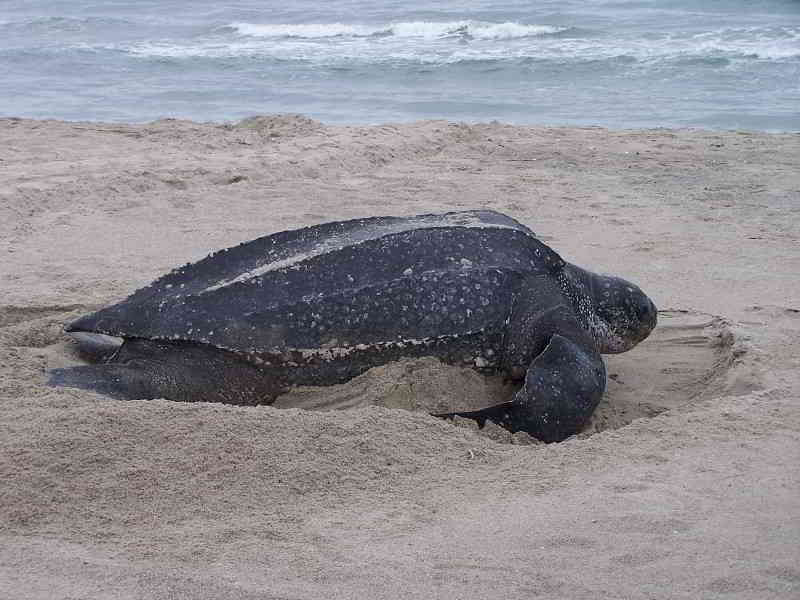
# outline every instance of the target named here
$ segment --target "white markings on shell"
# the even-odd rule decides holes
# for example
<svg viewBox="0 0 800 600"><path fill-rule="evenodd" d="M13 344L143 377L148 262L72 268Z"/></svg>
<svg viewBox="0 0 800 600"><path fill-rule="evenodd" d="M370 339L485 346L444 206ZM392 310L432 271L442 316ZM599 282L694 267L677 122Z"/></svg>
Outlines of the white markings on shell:
<svg viewBox="0 0 800 600"><path fill-rule="evenodd" d="M473 229L506 229L520 231L525 231L510 224L486 223L474 216L455 213L451 215L427 215L402 221L374 225L366 229L353 231L333 236L305 251L294 255L276 260L270 260L269 256L264 256L265 262L232 278L222 280L206 288L198 293L208 293L238 283L243 283L270 272L288 268L299 268L300 263L318 256L337 251L345 247L353 246L394 234L421 228L463 227ZM462 268L472 268L472 262L467 259L461 259ZM402 274L409 275L413 273L409 268Z"/></svg>
<svg viewBox="0 0 800 600"><path fill-rule="evenodd" d="M201 291L200 293L206 293L229 286L236 283L245 282L271 271L275 271L284 268L292 267L296 264L314 256L325 253L319 252L317 253L308 253L295 255L284 259L271 262L245 272L231 279L224 280Z"/></svg>
<svg viewBox="0 0 800 600"><path fill-rule="evenodd" d="M363 344L336 346L325 345L325 347L315 348L294 348L283 351L267 352L262 354L272 356L277 362L289 366L300 366L296 362L283 358L288 355L297 354L304 362L312 359L328 361L344 358L356 352L377 351L398 348L425 346L464 336L474 335L482 333L485 329L477 329L458 334L450 334L421 338L400 339L392 341L380 342L369 344ZM489 365L489 361L482 357L477 357L473 360L480 369ZM491 350L487 350L486 355L491 356L495 353ZM338 343L334 339L333 343Z"/></svg>

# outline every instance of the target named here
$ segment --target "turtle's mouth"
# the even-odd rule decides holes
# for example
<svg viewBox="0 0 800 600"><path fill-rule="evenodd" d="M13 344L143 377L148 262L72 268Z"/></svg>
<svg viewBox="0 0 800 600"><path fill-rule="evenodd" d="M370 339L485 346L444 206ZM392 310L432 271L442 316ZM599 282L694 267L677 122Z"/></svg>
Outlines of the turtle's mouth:
<svg viewBox="0 0 800 600"><path fill-rule="evenodd" d="M624 313L620 311L613 315L607 320L599 316L589 320L590 331L594 333L600 353L613 354L625 352L633 348L648 337L657 325L657 309L654 303L646 296L643 295L635 308Z"/></svg>
<svg viewBox="0 0 800 600"><path fill-rule="evenodd" d="M601 353L608 354L615 354L625 352L637 345L640 340L638 340L626 335L612 335L604 339L600 349Z"/></svg>
<svg viewBox="0 0 800 600"><path fill-rule="evenodd" d="M604 354L616 354L625 352L630 350L647 338L655 326L655 323L648 323L634 328L627 328L621 331L614 331L609 328L602 336L598 345L600 352Z"/></svg>
<svg viewBox="0 0 800 600"><path fill-rule="evenodd" d="M620 353L625 352L633 348L646 339L656 326L657 320L655 306L653 305L652 319L648 317L647 322L643 322L637 327L632 327L625 330L623 334L611 335L604 341L602 353Z"/></svg>

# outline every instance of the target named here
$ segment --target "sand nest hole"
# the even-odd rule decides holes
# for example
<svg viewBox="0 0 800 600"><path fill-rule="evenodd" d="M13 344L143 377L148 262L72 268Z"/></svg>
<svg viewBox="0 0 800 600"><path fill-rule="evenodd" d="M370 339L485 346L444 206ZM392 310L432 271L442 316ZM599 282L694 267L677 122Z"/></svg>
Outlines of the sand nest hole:
<svg viewBox="0 0 800 600"><path fill-rule="evenodd" d="M647 340L628 353L605 356L609 378L605 395L580 438L605 430L620 428L639 418L649 418L669 410L690 410L694 402L720 394L724 386L725 376L740 349L735 349L733 332L727 320L709 314L677 310L659 311L659 325ZM469 368L446 365L433 358L404 360L372 369L347 383L328 387L299 387L281 396L274 403L275 407L320 410L353 409L373 405L391 408L438 413L476 410L510 400L520 386L504 383L501 376L484 376ZM513 434L488 422L480 432L500 442L524 444L538 442L525 434ZM478 430L478 424L471 420L457 418L453 424Z"/></svg>

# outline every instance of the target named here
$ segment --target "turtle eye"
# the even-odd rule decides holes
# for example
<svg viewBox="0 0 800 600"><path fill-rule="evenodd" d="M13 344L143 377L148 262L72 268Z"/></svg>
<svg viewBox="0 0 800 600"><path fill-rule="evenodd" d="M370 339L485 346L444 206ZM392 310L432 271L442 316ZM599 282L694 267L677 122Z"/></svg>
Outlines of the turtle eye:
<svg viewBox="0 0 800 600"><path fill-rule="evenodd" d="M643 320L648 320L656 313L656 309L654 304L648 297L644 296L640 301L639 306L639 313Z"/></svg>

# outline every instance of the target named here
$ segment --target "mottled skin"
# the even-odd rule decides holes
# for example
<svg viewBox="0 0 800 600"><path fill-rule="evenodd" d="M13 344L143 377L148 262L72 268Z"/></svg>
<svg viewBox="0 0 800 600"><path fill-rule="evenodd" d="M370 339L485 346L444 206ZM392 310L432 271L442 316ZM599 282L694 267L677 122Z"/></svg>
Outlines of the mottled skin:
<svg viewBox="0 0 800 600"><path fill-rule="evenodd" d="M545 441L558 441L580 430L602 397L607 377L600 352L624 352L646 337L656 324L656 307L637 287L621 279L594 274L567 263L516 220L491 210L402 217L380 217L333 223L270 235L217 253L201 261L179 268L118 304L76 320L66 330L120 337L125 343L99 364L53 371L50 383L96 390L117 398L150 398L266 405L292 385L328 385L344 382L374 366L405 357L434 356L451 364L468 364L486 373L502 372L525 383L512 402L471 413L458 413L482 421L488 418L514 431L524 430ZM92 346L91 337L81 332L83 346Z"/></svg>

